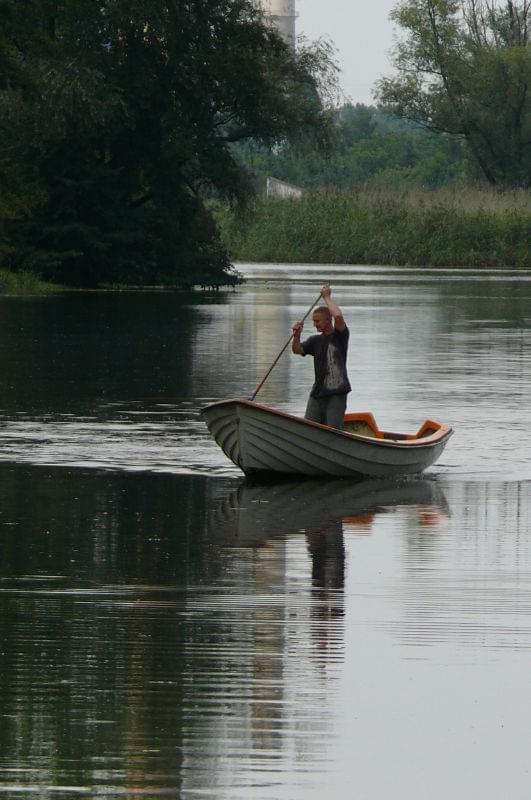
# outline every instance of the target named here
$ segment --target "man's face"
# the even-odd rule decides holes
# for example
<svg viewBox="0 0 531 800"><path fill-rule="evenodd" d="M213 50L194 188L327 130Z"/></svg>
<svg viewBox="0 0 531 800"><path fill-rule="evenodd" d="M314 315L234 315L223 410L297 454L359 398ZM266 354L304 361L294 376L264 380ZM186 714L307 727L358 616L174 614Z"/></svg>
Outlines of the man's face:
<svg viewBox="0 0 531 800"><path fill-rule="evenodd" d="M330 319L327 315L320 312L314 312L313 317L313 322L314 326L319 333L328 333L332 327Z"/></svg>

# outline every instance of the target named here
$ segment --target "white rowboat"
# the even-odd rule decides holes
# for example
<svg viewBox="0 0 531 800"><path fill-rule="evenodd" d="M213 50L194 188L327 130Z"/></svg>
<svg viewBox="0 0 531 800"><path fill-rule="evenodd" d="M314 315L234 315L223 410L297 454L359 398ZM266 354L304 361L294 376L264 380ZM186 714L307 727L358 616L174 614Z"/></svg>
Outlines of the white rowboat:
<svg viewBox="0 0 531 800"><path fill-rule="evenodd" d="M342 431L270 408L245 399L234 398L211 404L202 409L201 413L212 435L227 457L247 475L294 475L317 477L390 478L418 474L434 463L440 456L453 432L451 427L428 419L415 434L403 434L380 431L371 412L347 414L345 418L345 429Z"/></svg>

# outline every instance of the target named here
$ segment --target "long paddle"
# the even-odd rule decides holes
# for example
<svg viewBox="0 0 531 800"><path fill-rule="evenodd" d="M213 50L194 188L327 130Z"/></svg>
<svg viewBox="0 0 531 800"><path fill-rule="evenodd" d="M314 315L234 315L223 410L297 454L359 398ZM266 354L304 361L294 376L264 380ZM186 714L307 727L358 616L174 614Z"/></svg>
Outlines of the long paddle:
<svg viewBox="0 0 531 800"><path fill-rule="evenodd" d="M249 400L253 401L281 357L291 342L294 334L292 333L290 337L279 353L267 372L256 388ZM313 302L304 316L300 321L304 322L321 298L321 292L314 302Z"/></svg>

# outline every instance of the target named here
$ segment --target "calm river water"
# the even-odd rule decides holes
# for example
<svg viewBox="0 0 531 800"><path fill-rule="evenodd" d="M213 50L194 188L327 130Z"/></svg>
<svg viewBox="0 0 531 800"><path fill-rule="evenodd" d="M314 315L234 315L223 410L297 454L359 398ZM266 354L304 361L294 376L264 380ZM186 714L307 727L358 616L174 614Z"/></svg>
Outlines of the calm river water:
<svg viewBox="0 0 531 800"><path fill-rule="evenodd" d="M236 290L215 295L158 293L79 294L42 298L0 298L0 798L212 798L216 800L367 800L528 799L530 795L531 701L531 273L361 268L242 266L248 281ZM201 405L227 396L249 396L324 283L329 280L351 328L349 410L372 410L382 428L410 432L431 415L456 429L440 462L421 479L398 482L331 482L247 483L212 441L198 414ZM257 399L293 413L302 413L312 380L311 362L285 353Z"/></svg>

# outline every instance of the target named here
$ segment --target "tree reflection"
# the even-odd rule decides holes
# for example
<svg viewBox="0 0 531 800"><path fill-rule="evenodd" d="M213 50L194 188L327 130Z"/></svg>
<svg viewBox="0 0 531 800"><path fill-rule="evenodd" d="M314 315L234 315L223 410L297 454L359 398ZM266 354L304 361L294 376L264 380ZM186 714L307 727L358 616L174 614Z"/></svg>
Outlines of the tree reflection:
<svg viewBox="0 0 531 800"><path fill-rule="evenodd" d="M235 771L264 765L264 774L283 757L286 730L294 740L297 754L304 762L321 758L322 737L330 733L322 713L334 674L343 660L346 574L345 536L370 532L371 522L400 503L433 511L442 501L437 485L426 480L408 483L296 482L268 486L161 475L114 473L7 465L0 469L0 702L0 779L7 775L19 793L29 786L43 794L73 785L80 791L128 797L199 790L207 775L219 797L234 784ZM321 731L318 737L308 736L308 729Z"/></svg>

